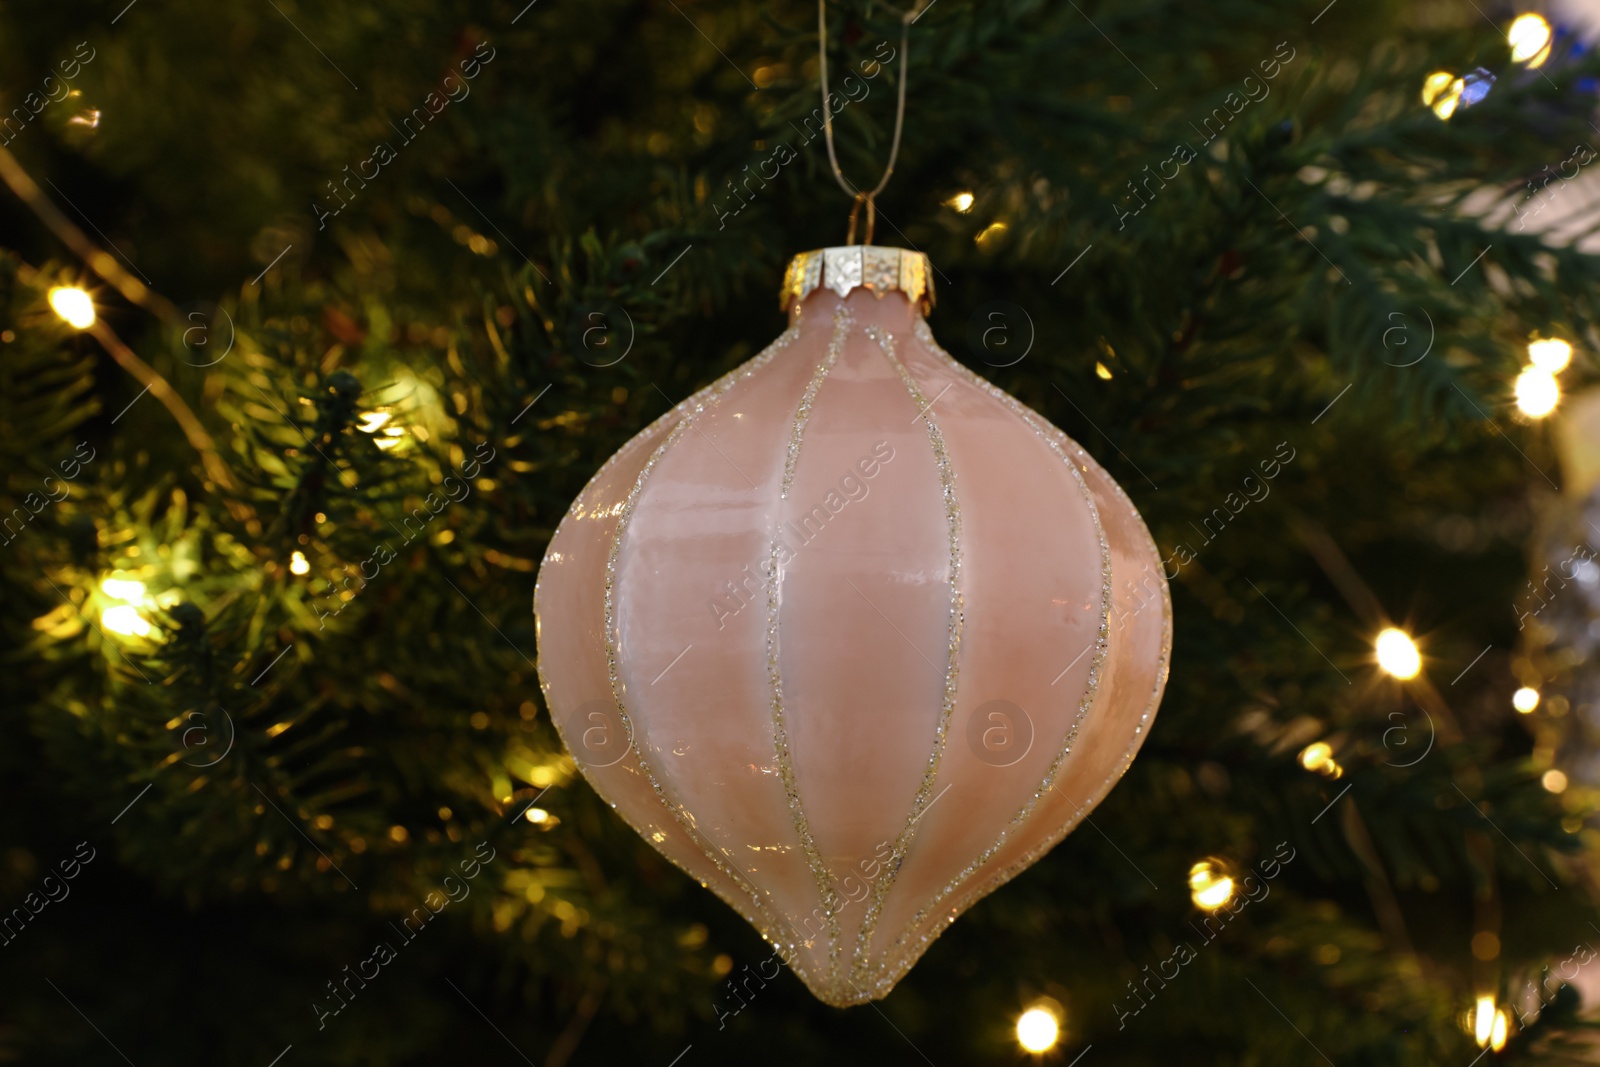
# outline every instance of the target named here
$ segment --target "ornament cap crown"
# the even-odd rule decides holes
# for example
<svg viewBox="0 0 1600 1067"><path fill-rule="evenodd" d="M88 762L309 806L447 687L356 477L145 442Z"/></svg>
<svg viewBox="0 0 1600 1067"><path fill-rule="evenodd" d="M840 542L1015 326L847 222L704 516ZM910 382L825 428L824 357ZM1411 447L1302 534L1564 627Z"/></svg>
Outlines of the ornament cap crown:
<svg viewBox="0 0 1600 1067"><path fill-rule="evenodd" d="M842 298L854 289L867 288L880 299L890 291L900 291L925 314L934 306L934 289L930 262L925 254L896 248L868 245L846 245L805 252L794 257L787 268L780 294L780 307L786 311L818 289L831 289Z"/></svg>

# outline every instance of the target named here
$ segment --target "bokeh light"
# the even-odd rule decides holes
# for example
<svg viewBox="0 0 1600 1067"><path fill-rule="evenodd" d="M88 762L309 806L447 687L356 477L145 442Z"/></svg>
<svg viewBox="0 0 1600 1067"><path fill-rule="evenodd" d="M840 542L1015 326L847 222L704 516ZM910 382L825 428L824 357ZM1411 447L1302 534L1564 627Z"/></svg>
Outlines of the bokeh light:
<svg viewBox="0 0 1600 1067"><path fill-rule="evenodd" d="M96 317L93 303L89 295L84 289L77 287L54 287L48 291L48 302L58 316L74 327L81 330L86 329L93 325Z"/></svg>
<svg viewBox="0 0 1600 1067"><path fill-rule="evenodd" d="M1389 674L1402 680L1414 678L1420 672L1421 664L1420 654L1411 637L1399 629L1391 627L1384 630L1378 635L1375 645L1376 653L1380 667Z"/></svg>

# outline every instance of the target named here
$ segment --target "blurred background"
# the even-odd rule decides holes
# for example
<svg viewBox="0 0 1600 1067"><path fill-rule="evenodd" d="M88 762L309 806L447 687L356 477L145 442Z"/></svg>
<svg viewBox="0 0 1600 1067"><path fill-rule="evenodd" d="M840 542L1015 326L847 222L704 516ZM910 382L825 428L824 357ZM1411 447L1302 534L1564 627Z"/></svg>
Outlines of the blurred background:
<svg viewBox="0 0 1600 1067"><path fill-rule="evenodd" d="M899 81L910 70L906 131L875 239L930 255L941 300L929 323L945 349L1079 439L1129 491L1169 563L1176 619L1171 681L1149 742L1088 826L952 926L887 1000L834 1010L767 965L771 946L624 826L576 773L539 696L531 599L538 560L572 498L612 452L681 399L756 353L783 329L775 294L790 255L843 241L850 203L831 179L818 125L816 8L800 2L434 0L352 3L75 0L0 10L0 763L0 1061L30 1064L816 1063L1381 1064L1600 1062L1589 1013L1600 1003L1593 810L1600 772L1600 395L1596 395L1600 3L938 0L915 10L908 69L898 55L904 10L857 0L829 3L829 69L860 79L835 120L844 173L867 184L887 159ZM423 525L399 522L462 469L471 488ZM422 930L407 919L456 884ZM1267 495L1241 486L1276 458Z"/></svg>

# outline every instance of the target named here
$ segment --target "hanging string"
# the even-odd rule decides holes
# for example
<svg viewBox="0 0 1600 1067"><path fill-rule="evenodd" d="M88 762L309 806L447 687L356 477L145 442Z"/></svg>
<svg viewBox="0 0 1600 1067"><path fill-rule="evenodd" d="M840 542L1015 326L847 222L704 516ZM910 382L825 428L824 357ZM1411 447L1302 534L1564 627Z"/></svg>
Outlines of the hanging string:
<svg viewBox="0 0 1600 1067"><path fill-rule="evenodd" d="M819 79L826 147L832 172L842 190L855 200L850 216L847 243L853 245L858 217L862 206L867 206L864 244L872 244L875 225L875 198L886 186L894 170L901 141L905 113L909 60L909 28L925 9L926 3L920 0L909 10L901 13L902 28L901 63L896 116L890 154L882 176L876 186L869 191L864 191L852 185L844 176L837 157L829 101L827 55L826 0L818 0L819 52Z"/></svg>

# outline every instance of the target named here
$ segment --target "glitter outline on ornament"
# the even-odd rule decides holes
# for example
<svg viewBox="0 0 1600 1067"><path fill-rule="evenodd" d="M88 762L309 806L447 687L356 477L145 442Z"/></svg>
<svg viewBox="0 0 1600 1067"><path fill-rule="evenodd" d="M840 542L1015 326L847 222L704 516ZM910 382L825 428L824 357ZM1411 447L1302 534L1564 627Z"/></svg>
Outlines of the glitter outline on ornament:
<svg viewBox="0 0 1600 1067"><path fill-rule="evenodd" d="M851 976L852 987L857 979L870 983L867 973L870 967L870 950L883 905L894 884L915 837L918 822L929 806L929 797L937 780L958 694L961 640L964 626L964 595L961 587L962 565L962 531L961 512L954 476L943 435L918 384L894 350L894 335L873 326L865 330L901 379L924 422L940 479L945 506L949 554L950 614L944 696L931 753L905 825L895 841L884 878L874 882L870 901L857 937Z"/></svg>
<svg viewBox="0 0 1600 1067"><path fill-rule="evenodd" d="M1019 859L962 895L920 938L922 946L938 937L957 917L1023 871L1070 833L1094 806L1098 805L1126 772L1143 741L1147 727L1160 700L1170 669L1172 641L1172 610L1169 584L1162 582L1162 646L1151 695L1119 766L1111 772L1073 817ZM1092 458L1067 436L1021 402L957 362L938 346L925 320L916 324L915 334L926 350L943 360L970 383L1011 408L1074 471L1087 497L1091 494L1064 446L1073 445L1081 460L1092 462ZM891 954L966 880L972 877L1008 839L1012 829L1024 822L1043 793L1053 786L1053 779L1067 753L1061 753L1046 785L1001 832L1000 839L950 882L908 923L906 928L888 947ZM903 955L891 965L886 959L877 988L886 988L901 980L918 957ZM1109 627L1103 624L1093 669L1095 676L1090 697L1083 703L1080 719L1098 686ZM1159 553L1142 517L1134 510L1148 552L1159 560ZM1109 549L1102 539L1108 612L1111 589ZM1132 508L1131 500L1119 483L1107 476L1108 489ZM1090 506L1098 524L1098 509Z"/></svg>
<svg viewBox="0 0 1600 1067"><path fill-rule="evenodd" d="M719 381L667 435L642 468L624 502L612 535L606 568L604 607L604 633L608 676L618 712L631 737L635 734L626 708L619 668L620 625L616 619L616 569L622 544L639 496L656 465L703 413L735 384L768 365L770 358L758 367L748 367L747 373L736 378L730 375ZM633 744L633 750L638 764L653 792L688 836L724 875L751 896L758 912L767 913L767 902L753 880L734 863L738 878L728 868L731 858L700 831L693 817L682 804L671 800L646 757L643 745Z"/></svg>
<svg viewBox="0 0 1600 1067"><path fill-rule="evenodd" d="M573 514L579 514L590 491L612 467L635 453L634 442L643 440L702 403L716 391L724 390L753 374L791 344L798 335L803 315L798 308L790 326L759 354L669 409L609 457L580 492L573 506ZM731 907L770 942L777 943L764 924L747 907L742 899L728 895L684 862L662 850L657 849L667 860L701 886L710 890ZM637 826L608 794L612 791L600 781L587 778L592 788L633 831L648 840L651 836ZM536 645L536 670L542 695L548 708L554 708L549 682L543 667L544 643ZM551 714L551 720L560 739L569 752L573 750L557 715ZM535 606L550 550L548 546L535 583ZM708 857L733 885L739 885L713 857Z"/></svg>
<svg viewBox="0 0 1600 1067"><path fill-rule="evenodd" d="M803 854L819 892L829 944L827 977L831 987L836 987L841 937L838 916L841 910L831 874L815 842L798 788L785 722L779 634L781 591L785 575L778 559L780 538L775 532L769 544L768 560L772 578L767 587L766 648L774 753L792 822ZM836 364L855 320L843 302L833 315L833 330L823 358L813 370L792 421L780 490L778 524L782 524L781 504L789 497L812 408L824 380Z"/></svg>

